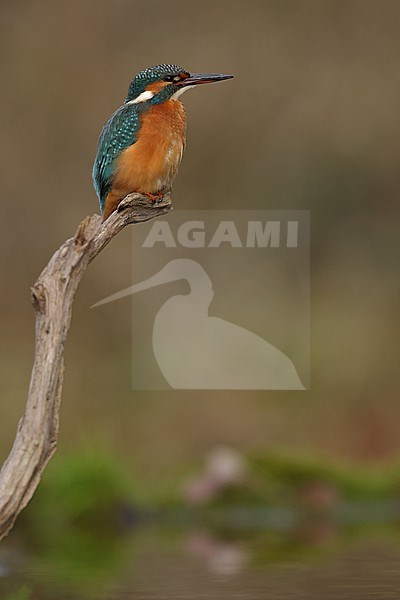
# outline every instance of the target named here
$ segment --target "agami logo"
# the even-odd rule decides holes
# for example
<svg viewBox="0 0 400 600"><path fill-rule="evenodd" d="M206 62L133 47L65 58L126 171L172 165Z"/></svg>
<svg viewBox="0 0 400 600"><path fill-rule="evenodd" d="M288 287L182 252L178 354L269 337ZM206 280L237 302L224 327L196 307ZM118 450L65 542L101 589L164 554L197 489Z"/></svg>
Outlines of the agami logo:
<svg viewBox="0 0 400 600"><path fill-rule="evenodd" d="M150 248L157 244L162 244L169 249L180 245L186 248L219 248L223 244L227 244L234 248L246 247L251 248L257 247L264 248L268 247L277 248L283 243L289 248L297 248L298 242L298 221L289 221L285 222L277 221L248 221L245 239L242 240L234 221L220 221L215 231L207 240L206 236L205 221L188 221L179 226L175 239L169 221L158 221L154 223L147 237L143 243L143 247Z"/></svg>
<svg viewBox="0 0 400 600"><path fill-rule="evenodd" d="M95 307L132 296L133 356L132 365L133 387L143 389L305 390L308 382L308 215L306 211L275 213L258 211L263 218L254 219L253 211L202 211L175 211L168 218L134 228L133 270L136 283L98 302ZM204 218L193 218L193 213Z"/></svg>

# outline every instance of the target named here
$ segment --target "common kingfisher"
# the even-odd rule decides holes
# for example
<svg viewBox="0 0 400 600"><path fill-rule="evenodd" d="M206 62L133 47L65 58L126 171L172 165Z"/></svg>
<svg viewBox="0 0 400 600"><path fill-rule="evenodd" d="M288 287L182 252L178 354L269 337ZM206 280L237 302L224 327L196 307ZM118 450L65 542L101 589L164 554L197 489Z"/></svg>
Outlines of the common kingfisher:
<svg viewBox="0 0 400 600"><path fill-rule="evenodd" d="M209 83L232 78L232 75L191 73L177 65L162 64L157 66L145 69L137 74L131 82L125 102L108 120L99 137L97 153L93 169L93 180L103 216L103 221L107 219L126 195L133 192L140 192L150 197L154 201L161 199L166 192L170 190L182 158L186 136L186 120L185 107L179 98L185 91L199 84Z"/></svg>

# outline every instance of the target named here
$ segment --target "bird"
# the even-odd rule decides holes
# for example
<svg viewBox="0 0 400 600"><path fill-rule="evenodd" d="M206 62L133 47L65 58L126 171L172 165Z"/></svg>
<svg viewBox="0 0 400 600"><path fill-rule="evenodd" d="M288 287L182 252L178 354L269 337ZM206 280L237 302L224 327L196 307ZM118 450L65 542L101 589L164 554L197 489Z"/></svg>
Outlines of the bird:
<svg viewBox="0 0 400 600"><path fill-rule="evenodd" d="M94 187L98 197L104 222L115 211L123 198L130 193L137 192L146 195L154 202L161 200L165 193L171 191L171 187L181 161L186 141L186 115L185 108L180 98L184 92L198 85L230 79L233 75L206 73L191 73L178 65L170 64L162 64L141 70L130 83L127 96L122 106L117 109L108 120L102 130L98 142L97 153L92 171Z"/></svg>

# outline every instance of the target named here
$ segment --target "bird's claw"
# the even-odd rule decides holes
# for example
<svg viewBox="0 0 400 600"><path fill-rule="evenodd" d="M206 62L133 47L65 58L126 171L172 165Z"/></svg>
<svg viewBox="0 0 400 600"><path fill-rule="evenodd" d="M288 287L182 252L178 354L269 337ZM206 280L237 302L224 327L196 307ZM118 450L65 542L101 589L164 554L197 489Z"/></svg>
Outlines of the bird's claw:
<svg viewBox="0 0 400 600"><path fill-rule="evenodd" d="M164 194L160 192L156 194L148 193L146 193L146 197L147 195L153 203L154 206L156 206L160 204L163 200L164 198Z"/></svg>

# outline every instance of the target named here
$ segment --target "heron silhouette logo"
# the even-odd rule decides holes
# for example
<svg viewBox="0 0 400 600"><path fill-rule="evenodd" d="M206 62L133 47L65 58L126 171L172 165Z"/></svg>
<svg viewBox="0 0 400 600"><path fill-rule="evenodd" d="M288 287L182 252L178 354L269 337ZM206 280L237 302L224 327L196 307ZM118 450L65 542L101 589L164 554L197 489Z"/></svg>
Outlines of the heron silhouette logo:
<svg viewBox="0 0 400 600"><path fill-rule="evenodd" d="M241 319L242 310L232 314L226 307L226 298L229 297L229 307L240 305L241 300L235 300L233 290L226 296L227 284L221 285L221 267L216 272L215 265L197 250L193 258L179 257L179 250L175 244L169 256L158 251L156 263L153 267L146 265L150 261L139 260L146 275L142 280L98 302L94 306L104 305L129 296L133 297L133 322L137 322L140 332L134 331L133 341L136 346L136 359L133 363L137 373L146 379L146 384L138 387L151 389L153 375L149 363L154 362L169 388L176 389L287 390L304 390L305 386L292 360L279 345L276 335L270 340L267 331L259 332L254 326ZM154 248L149 250L148 235L142 236L140 248L155 253ZM177 222L175 229L178 233L183 224ZM137 350L148 345L147 359L145 351ZM205 243L202 252L210 252ZM250 291L249 307L251 305L251 296L257 296ZM168 228L173 225L169 217ZM225 293L225 300L218 298ZM143 321L148 323L143 330ZM186 246L183 253L189 253ZM242 289L242 297L247 291Z"/></svg>
<svg viewBox="0 0 400 600"><path fill-rule="evenodd" d="M190 293L186 295L176 295L166 301L161 307L155 317L152 340L154 353L161 372L171 387L177 389L305 389L291 360L271 344L257 335L235 324L217 317L209 316L209 307L214 295L211 279L199 263L189 259L176 259L171 261L156 274L148 279L110 296L94 305L98 306L167 283L183 278L190 284ZM192 348L196 348L196 353L202 360L194 360Z"/></svg>

